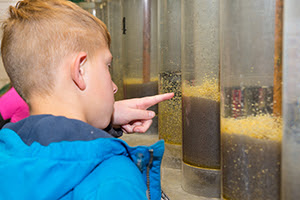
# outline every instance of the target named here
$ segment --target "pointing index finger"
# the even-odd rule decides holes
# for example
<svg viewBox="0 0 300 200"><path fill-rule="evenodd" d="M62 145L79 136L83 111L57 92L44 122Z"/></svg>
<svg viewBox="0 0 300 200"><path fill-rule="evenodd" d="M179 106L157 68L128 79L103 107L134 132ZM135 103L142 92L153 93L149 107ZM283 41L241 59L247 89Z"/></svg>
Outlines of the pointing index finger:
<svg viewBox="0 0 300 200"><path fill-rule="evenodd" d="M166 94L154 95L156 96L145 97L140 99L140 106L145 108L146 109L154 105L163 101L171 99L174 95L174 93L164 93Z"/></svg>

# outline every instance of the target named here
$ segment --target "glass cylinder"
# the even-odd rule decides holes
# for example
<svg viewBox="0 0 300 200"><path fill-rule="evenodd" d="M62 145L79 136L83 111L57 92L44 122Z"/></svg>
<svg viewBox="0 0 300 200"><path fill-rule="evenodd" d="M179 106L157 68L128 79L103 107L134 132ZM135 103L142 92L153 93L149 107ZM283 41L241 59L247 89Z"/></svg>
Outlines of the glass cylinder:
<svg viewBox="0 0 300 200"><path fill-rule="evenodd" d="M107 20L107 12L106 7L107 3L105 2L108 0L90 0L92 1L84 0L86 1L81 1L77 3L80 7L86 10L93 15L100 19L106 24Z"/></svg>
<svg viewBox="0 0 300 200"><path fill-rule="evenodd" d="M280 97L275 97L274 84L282 84L275 81L274 70L276 63L274 62L275 8L275 0L222 0L220 5L221 15L221 35L220 39L221 57L221 138L222 196L223 198L232 200L249 199L271 199L273 200L280 199L280 172L282 121L281 116L273 112L273 105L280 100Z"/></svg>
<svg viewBox="0 0 300 200"><path fill-rule="evenodd" d="M123 77L124 95L125 98L134 98L155 95L158 93L157 59L156 54L157 38L156 33L157 19L156 15L157 5L157 0L129 0L123 2L123 53L124 79ZM148 131L148 133L157 133L158 120L155 116L152 125ZM158 106L156 105L149 109L156 111L155 112L157 113Z"/></svg>
<svg viewBox="0 0 300 200"><path fill-rule="evenodd" d="M193 0L187 1L181 0L182 14L182 24L181 31L182 43L181 50L182 61L182 97L183 129L183 139L182 143L183 151L183 185L183 189L191 193L202 196L211 197L220 197L220 101L219 78L219 0Z"/></svg>
<svg viewBox="0 0 300 200"><path fill-rule="evenodd" d="M160 53L158 62L159 68L159 94L170 92L174 92L174 97L170 100L159 103L159 124L158 128L159 132L159 138L164 139L166 143L166 151L163 162L163 165L175 168L181 168L181 154L182 134L182 130L181 87L181 20L181 11L180 0L159 0L158 9L158 18L159 22L158 31L158 48Z"/></svg>
<svg viewBox="0 0 300 200"><path fill-rule="evenodd" d="M297 0L286 0L284 3L284 50L283 65L284 73L283 82L284 88L283 109L284 129L282 145L282 197L283 200L289 200L300 199L300 161L299 157L300 153L300 86L300 65L299 67L300 59L300 15L299 11L300 7L300 2Z"/></svg>
<svg viewBox="0 0 300 200"><path fill-rule="evenodd" d="M118 90L116 94L115 95L115 100L120 100L124 99L123 84L123 74L124 72L122 63L122 16L123 18L122 9L122 0L108 0L106 1L107 7L107 20L106 24L111 37L111 41L110 50L113 56L112 66L111 67L111 75L112 79L117 86L118 86Z"/></svg>

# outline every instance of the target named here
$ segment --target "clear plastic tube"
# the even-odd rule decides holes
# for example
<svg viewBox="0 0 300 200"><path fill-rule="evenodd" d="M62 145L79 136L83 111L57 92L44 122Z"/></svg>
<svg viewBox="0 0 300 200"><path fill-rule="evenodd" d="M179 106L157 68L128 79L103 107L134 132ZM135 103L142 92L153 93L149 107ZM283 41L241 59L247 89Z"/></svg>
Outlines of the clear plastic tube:
<svg viewBox="0 0 300 200"><path fill-rule="evenodd" d="M219 78L219 61L220 57L219 52L219 4L219 0L191 0L189 1L181 1L182 13L181 39L182 43L181 51L182 75L182 91L183 135L183 182L183 188L187 191L197 195L211 197L220 197L220 101Z"/></svg>
<svg viewBox="0 0 300 200"><path fill-rule="evenodd" d="M280 173L281 151L282 123L281 116L273 114L273 106L276 99L273 98L274 93L273 89L274 85L274 47L276 0L221 0L221 69L221 140L222 152L221 156L222 178L222 198L231 200L246 199L280 199Z"/></svg>

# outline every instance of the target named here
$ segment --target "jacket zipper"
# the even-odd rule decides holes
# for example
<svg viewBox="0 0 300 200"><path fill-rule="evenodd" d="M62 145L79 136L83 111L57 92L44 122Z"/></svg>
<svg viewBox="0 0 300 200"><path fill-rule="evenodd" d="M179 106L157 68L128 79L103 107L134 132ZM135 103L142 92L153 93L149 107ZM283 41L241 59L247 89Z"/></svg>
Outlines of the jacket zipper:
<svg viewBox="0 0 300 200"><path fill-rule="evenodd" d="M147 169L147 186L148 200L151 200L150 185L150 170L152 166L153 160L153 149L149 149L150 157L149 164L148 162Z"/></svg>

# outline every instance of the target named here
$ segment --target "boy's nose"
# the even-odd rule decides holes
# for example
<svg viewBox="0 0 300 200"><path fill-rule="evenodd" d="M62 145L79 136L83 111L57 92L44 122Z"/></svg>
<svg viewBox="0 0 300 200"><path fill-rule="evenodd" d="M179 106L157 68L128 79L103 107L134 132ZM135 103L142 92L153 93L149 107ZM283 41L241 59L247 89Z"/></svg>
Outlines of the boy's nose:
<svg viewBox="0 0 300 200"><path fill-rule="evenodd" d="M113 87L113 93L115 94L118 90L118 89L117 85L113 82L112 81Z"/></svg>

